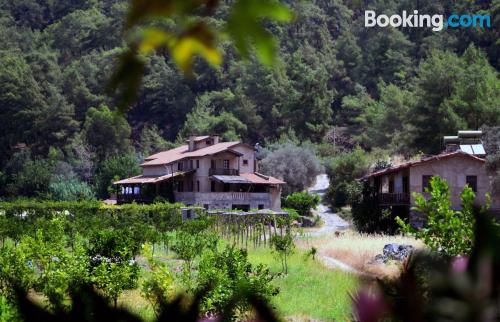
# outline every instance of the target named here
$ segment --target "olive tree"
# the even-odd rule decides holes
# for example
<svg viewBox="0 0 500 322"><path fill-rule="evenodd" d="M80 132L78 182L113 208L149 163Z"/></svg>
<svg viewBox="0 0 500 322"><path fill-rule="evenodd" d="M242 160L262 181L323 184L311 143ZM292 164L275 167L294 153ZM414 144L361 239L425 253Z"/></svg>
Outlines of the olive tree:
<svg viewBox="0 0 500 322"><path fill-rule="evenodd" d="M273 145L270 150L265 152L266 156L260 161L260 166L259 171L265 174L273 176L283 180L287 183L284 187L283 191L285 195L295 192L302 191L313 183L317 175L322 172L322 167L312 148L297 145L290 142L282 144Z"/></svg>

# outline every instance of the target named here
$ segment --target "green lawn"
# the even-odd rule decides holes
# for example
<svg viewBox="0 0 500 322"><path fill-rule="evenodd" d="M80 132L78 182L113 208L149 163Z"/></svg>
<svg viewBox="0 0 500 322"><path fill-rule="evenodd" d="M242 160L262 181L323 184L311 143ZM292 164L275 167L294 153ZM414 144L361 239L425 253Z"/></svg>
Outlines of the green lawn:
<svg viewBox="0 0 500 322"><path fill-rule="evenodd" d="M285 276L279 277L275 282L280 289L280 294L273 298L273 304L284 317L309 318L328 321L335 320L346 320L351 318L351 299L349 295L356 290L358 283L356 276L339 271L325 268L317 260L306 259L304 251L296 249L289 261L289 273ZM255 264L262 263L267 264L273 272L281 272L281 265L268 248L259 248L255 250L249 248L249 255L250 261Z"/></svg>

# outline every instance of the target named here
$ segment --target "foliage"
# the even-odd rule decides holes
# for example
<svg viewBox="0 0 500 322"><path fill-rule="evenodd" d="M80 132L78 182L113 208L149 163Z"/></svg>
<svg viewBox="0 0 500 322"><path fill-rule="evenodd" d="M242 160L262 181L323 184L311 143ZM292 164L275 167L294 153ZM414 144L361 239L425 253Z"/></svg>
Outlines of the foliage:
<svg viewBox="0 0 500 322"><path fill-rule="evenodd" d="M285 274L288 274L288 266L287 259L293 252L295 246L294 244L292 234L287 233L283 235L274 235L271 239L271 245L273 249L276 253L280 260L282 265L282 269Z"/></svg>
<svg viewBox="0 0 500 322"><path fill-rule="evenodd" d="M292 19L292 13L287 7L277 1L261 0L257 1L239 0L232 4L226 24L221 30L215 31L213 26L207 25L203 16L211 16L215 14L219 2L205 1L196 1L180 2L176 0L165 2L157 1L150 2L142 1L133 2L129 10L125 24L126 33L148 20L163 18L173 18L181 21L182 28L171 28L167 25L143 26L139 38L137 35L130 46L130 50L123 54L118 68L112 78L111 83L112 88L121 88L123 97L120 105L123 110L133 102L140 85L144 64L140 56L153 53L157 50L166 49L170 51L171 56L180 69L186 73L191 73L194 56L199 55L213 65L221 65L221 53L216 47L217 38L224 32L234 43L236 48L244 57L248 57L253 47L258 57L263 64L270 65L274 62L275 44L274 37L261 25L261 19L265 18L276 21L287 22Z"/></svg>
<svg viewBox="0 0 500 322"><path fill-rule="evenodd" d="M140 249L140 244L149 241L156 241L158 234L170 231L180 226L182 221L180 205L164 203L144 205L105 206L101 203L96 201L72 202L63 202L19 200L13 202L0 202L0 240L5 241L6 237L18 243L24 235L35 236L36 227L50 219L57 213L66 215L65 230L69 237L69 243L74 242L77 233L86 238L97 238L102 245L119 244L119 240L114 239L122 236L123 242L120 246L129 248L130 254L136 254ZM117 252L110 250L110 255L114 256ZM103 248L99 248L96 254L101 253ZM113 232L111 229L118 230Z"/></svg>
<svg viewBox="0 0 500 322"><path fill-rule="evenodd" d="M282 192L286 195L293 192L303 191L306 187L310 186L321 171L321 166L313 151L306 147L301 147L289 142L271 147L271 151L267 152L267 156L260 161L260 172L282 179L287 183Z"/></svg>
<svg viewBox="0 0 500 322"><path fill-rule="evenodd" d="M53 163L49 160L45 159L37 159L33 160L29 159L24 163L23 163L19 172L13 174L12 181L7 187L7 191L12 195L22 195L32 197L46 197L49 192L49 187L52 176Z"/></svg>
<svg viewBox="0 0 500 322"><path fill-rule="evenodd" d="M358 147L351 152L345 152L329 160L326 167L327 173L330 181L330 185L326 195L327 199L333 207L338 208L358 202L362 191L362 184L356 180L360 178L367 172L369 165L369 160L367 155L363 150Z"/></svg>
<svg viewBox="0 0 500 322"><path fill-rule="evenodd" d="M42 321L71 321L80 320L91 321L116 320L134 322L146 321L125 309L121 308L111 307L105 299L89 285L79 285L75 284L72 288L71 301L79 305L73 305L68 311L59 311L53 312L46 308L41 307L30 298L25 290L17 287L14 290L16 295L15 300L15 305L21 309L21 315L23 320L29 322ZM193 299L184 295L180 295L171 301L163 303L159 316L155 321L166 321L171 320L191 322L200 321L200 299L206 290L196 294ZM250 305L255 312L257 318L271 322L276 322L280 320L265 300L258 296L250 289L241 286L231 300L238 300L245 299ZM225 307L221 315L221 321L229 321L233 312L229 307Z"/></svg>
<svg viewBox="0 0 500 322"><path fill-rule="evenodd" d="M491 184L494 193L498 194L500 191L500 126L493 126L491 127L483 127L482 129L484 133L483 142L485 150L487 154L486 161L486 168L491 175Z"/></svg>
<svg viewBox="0 0 500 322"><path fill-rule="evenodd" d="M6 297L0 294L0 321L3 322L19 321L20 320L18 312L16 310L11 303L10 304Z"/></svg>
<svg viewBox="0 0 500 322"><path fill-rule="evenodd" d="M113 191L112 184L115 181L139 174L141 172L137 162L137 158L131 154L122 155L113 157L106 159L100 164L99 169L96 175L96 190L98 198L105 198L109 195L110 191Z"/></svg>
<svg viewBox="0 0 500 322"><path fill-rule="evenodd" d="M95 1L11 1L1 0L0 38L4 46L0 53L0 107L0 170L3 174L0 184L2 199L16 196L47 197L49 178L32 176L34 160L46 160L51 147L63 152L59 160L68 163L80 181L95 184L102 159L135 152L142 158L148 150L164 148L163 141L175 142L182 128L184 137L191 124L204 131L215 131L232 140L237 137L247 143L267 145L285 136L295 137L299 143L309 140L316 144L332 143L349 150L357 144L368 150L382 149L405 154L439 152L441 136L456 133L456 129L474 129L498 124L499 54L496 29L463 28L436 33L426 28L363 28L364 10L371 9L380 12L411 12L417 8L414 1L286 1L286 13L295 12L294 20L285 24L277 23L274 10L267 10L262 18L260 3L276 5L273 1L255 1L213 2L216 7L206 6L207 1L152 1L161 5L177 4L167 13L153 6L139 12L154 19L137 20L123 36L122 27L130 18L127 13L135 11L127 0ZM211 43L226 58L219 68L214 69L202 59L191 60L192 76L188 79L178 69L169 46L141 55L126 55L130 51L137 54L139 44L162 35L153 30L170 31L171 39L207 39L203 30L211 29L216 36ZM244 28L232 30L252 34L259 30L279 41L279 59L274 60L272 69L264 66L254 57L240 61L231 36L220 37L233 21L235 10L245 10L242 15L253 19L238 19ZM418 1L419 11L444 13L465 12L488 14L495 20L499 9L495 2L445 1ZM138 91L119 89L117 95L108 95L105 87L116 68L117 57L138 59L122 66L124 71L122 80L133 88L139 81L129 75L145 75ZM115 107L122 104L120 92L138 97L125 119L114 115ZM28 151L32 160L20 174L23 167L9 167L8 163ZM333 156L337 151L324 145L319 150L322 155ZM166 18L150 17L153 12L170 15ZM107 193L106 188L99 188L99 198ZM201 44L195 41L187 44L190 49ZM143 5L151 1L133 1L134 5ZM106 105L113 115L104 111ZM249 37L246 44L255 42ZM88 113L92 107L98 112ZM205 110L209 113L204 123ZM110 177L103 186L109 186Z"/></svg>
<svg viewBox="0 0 500 322"><path fill-rule="evenodd" d="M213 109L206 105L207 96L201 96L198 100L192 111L186 116L186 120L182 128L179 133L179 137L186 139L193 133L203 134L204 133L218 133L223 140L232 141L239 140L241 136L245 134L247 126L231 113L227 112L222 112L218 115L214 115Z"/></svg>
<svg viewBox="0 0 500 322"><path fill-rule="evenodd" d="M270 297L277 294L278 290L270 283L274 279L274 275L270 273L269 269L263 265L252 266L248 261L247 251L243 249L235 249L234 246L227 246L222 251L214 249L205 253L202 257L198 266L198 275L196 279L198 290L208 289L209 290L202 299L201 306L204 313L210 315L220 313L230 309L226 314L229 319L240 318L249 311L251 304L246 298L235 297L241 288L245 288L249 290L257 297L267 302Z"/></svg>
<svg viewBox="0 0 500 322"><path fill-rule="evenodd" d="M95 284L96 287L102 291L105 297L113 301L115 309L117 306L118 297L126 290L132 289L136 288L139 272L139 268L137 263L129 261L121 262L109 262L104 261L92 270L91 282Z"/></svg>
<svg viewBox="0 0 500 322"><path fill-rule="evenodd" d="M52 179L49 185L49 192L53 200L62 201L71 201L92 200L94 197L94 193L92 188L86 183L81 181L74 177L72 178L65 178L61 176L57 176Z"/></svg>
<svg viewBox="0 0 500 322"><path fill-rule="evenodd" d="M127 152L130 147L129 137L131 130L129 125L125 119L122 116L112 113L108 107L103 106L99 109L91 108L87 111L84 126L84 135L87 141L95 150L99 161L102 161L108 158L119 155L122 153Z"/></svg>
<svg viewBox="0 0 500 322"><path fill-rule="evenodd" d="M355 319L362 322L387 320L410 321L440 321L444 320L463 321L479 320L484 321L494 321L500 319L500 310L496 304L499 300L500 288L499 280L500 256L497 245L500 241L500 227L482 214L477 208L472 216L477 219L473 235L474 242L469 257L457 257L451 258L424 253L414 254L403 267L400 276L394 280L379 281L377 288L372 283L369 287L363 287L354 298L354 309Z"/></svg>
<svg viewBox="0 0 500 322"><path fill-rule="evenodd" d="M430 182L430 187L425 191L431 196L428 200L421 194L415 195L415 205L414 210L425 215L426 223L422 229L416 230L398 218L398 222L404 231L413 233L417 239L422 239L431 250L450 257L470 254L473 246L473 230L475 219L473 212L475 195L471 188L466 186L460 196L461 200L461 210L456 211L451 208L450 193L448 183L444 180L437 176L433 176Z"/></svg>
<svg viewBox="0 0 500 322"><path fill-rule="evenodd" d="M87 281L88 273L88 260L81 242L76 241L72 250L68 250L64 232L64 217L58 216L45 223L45 227L37 229L34 236L25 235L21 239L17 247L8 246L0 251L0 256L2 264L1 284L5 287L11 278L16 277L23 287L30 288L45 295L53 309L60 310L65 308L65 302L73 284ZM12 292L11 286L3 291Z"/></svg>
<svg viewBox="0 0 500 322"><path fill-rule="evenodd" d="M156 125L151 126L146 126L142 129L139 140L138 145L138 149L141 153L144 158L155 153L173 148L174 148L174 145L163 138L161 132Z"/></svg>
<svg viewBox="0 0 500 322"><path fill-rule="evenodd" d="M175 242L172 246L172 250L176 253L178 257L184 261L185 265L185 272L187 276L187 282L189 282L191 276L192 266L194 260L197 256L201 255L204 245L204 240L200 234L192 234L188 232L183 231L179 231L176 235Z"/></svg>
<svg viewBox="0 0 500 322"><path fill-rule="evenodd" d="M314 194L310 194L306 192L296 192L287 196L284 200L283 207L286 207L294 209L298 212L299 215L304 216L311 216L311 210L316 208L319 205L320 199L319 195Z"/></svg>
<svg viewBox="0 0 500 322"><path fill-rule="evenodd" d="M361 232L372 233L396 233L400 227L395 221L395 217L398 216L405 219L408 217L408 213L397 213L397 209L385 209L381 208L378 199L378 193L366 182L362 185L361 194L352 205L350 215L357 230Z"/></svg>
<svg viewBox="0 0 500 322"><path fill-rule="evenodd" d="M161 305L169 301L173 295L173 277L164 262L154 258L151 244L144 244L143 247L142 252L147 261L150 272L149 273L142 283L141 295L151 303L157 315L161 314Z"/></svg>

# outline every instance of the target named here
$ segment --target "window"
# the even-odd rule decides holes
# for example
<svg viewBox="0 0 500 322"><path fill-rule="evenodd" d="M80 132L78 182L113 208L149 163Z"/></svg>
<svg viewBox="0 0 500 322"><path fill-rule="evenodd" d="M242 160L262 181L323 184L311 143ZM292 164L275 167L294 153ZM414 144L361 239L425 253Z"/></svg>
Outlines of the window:
<svg viewBox="0 0 500 322"><path fill-rule="evenodd" d="M198 170L199 166L199 160L196 160L196 167Z"/></svg>
<svg viewBox="0 0 500 322"><path fill-rule="evenodd" d="M211 168L214 169L216 168L216 161L215 160L211 160Z"/></svg>
<svg viewBox="0 0 500 322"><path fill-rule="evenodd" d="M477 176L466 176L466 184L475 192L477 192Z"/></svg>
<svg viewBox="0 0 500 322"><path fill-rule="evenodd" d="M243 165L246 166L248 165L248 160L246 159L243 160Z"/></svg>
<svg viewBox="0 0 500 322"><path fill-rule="evenodd" d="M223 168L225 169L229 169L229 160L223 160Z"/></svg>
<svg viewBox="0 0 500 322"><path fill-rule="evenodd" d="M194 186L194 184L192 180L189 182L189 186L188 188L189 192L193 192Z"/></svg>
<svg viewBox="0 0 500 322"><path fill-rule="evenodd" d="M425 192L426 189L430 189L430 181L432 177L431 175L423 175L422 178L422 192Z"/></svg>
<svg viewBox="0 0 500 322"><path fill-rule="evenodd" d="M230 190L230 185L228 183L224 183L223 190L225 192L229 192Z"/></svg>
<svg viewBox="0 0 500 322"><path fill-rule="evenodd" d="M389 182L389 193L394 193L394 179L391 179Z"/></svg>
<svg viewBox="0 0 500 322"><path fill-rule="evenodd" d="M179 162L178 165L178 171L182 171L183 170L183 166L182 162Z"/></svg>
<svg viewBox="0 0 500 322"><path fill-rule="evenodd" d="M178 192L183 192L184 190L183 186L183 182L182 181L178 181Z"/></svg>
<svg viewBox="0 0 500 322"><path fill-rule="evenodd" d="M191 160L189 161L190 167L188 168L193 169L194 168L193 165L193 160Z"/></svg>
<svg viewBox="0 0 500 322"><path fill-rule="evenodd" d="M201 182L197 181L197 192L200 192L200 183Z"/></svg>
<svg viewBox="0 0 500 322"><path fill-rule="evenodd" d="M211 192L215 192L216 190L216 185L215 181L211 181Z"/></svg>
<svg viewBox="0 0 500 322"><path fill-rule="evenodd" d="M259 204L258 207L259 211L260 210L264 209L264 205L263 204Z"/></svg>
<svg viewBox="0 0 500 322"><path fill-rule="evenodd" d="M402 178L403 189L403 193L409 193L409 177L406 176Z"/></svg>

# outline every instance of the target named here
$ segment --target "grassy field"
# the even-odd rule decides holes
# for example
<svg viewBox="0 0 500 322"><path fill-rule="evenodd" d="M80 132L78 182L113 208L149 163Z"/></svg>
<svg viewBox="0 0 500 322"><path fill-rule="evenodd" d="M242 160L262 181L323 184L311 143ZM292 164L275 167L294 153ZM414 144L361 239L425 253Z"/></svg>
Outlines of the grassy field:
<svg viewBox="0 0 500 322"><path fill-rule="evenodd" d="M343 262L361 272L380 277L395 277L399 275L401 263L393 262L386 264L375 263L373 260L376 255L382 253L384 245L389 243L406 244L414 246L417 250L425 247L423 243L410 236L394 235L395 236L388 235L364 234L349 230L341 233L337 236L331 235L315 238L305 238L297 241L297 247L304 249L309 249L313 246L317 248L319 256L325 256L333 258Z"/></svg>
<svg viewBox="0 0 500 322"><path fill-rule="evenodd" d="M318 321L351 320L351 300L349 294L354 293L358 285L358 280L356 276L336 270L325 268L317 259L307 258L304 250L296 249L289 261L289 274L276 277L274 284L280 288L280 293L272 299L272 304L282 316L288 320L297 321ZM138 315L148 320L154 320L154 314L150 305L140 294L140 290L126 291L120 298L119 305L127 308ZM255 265L261 263L268 265L274 274L282 271L281 264L277 261L269 248L260 247L256 249L249 248L249 260Z"/></svg>
<svg viewBox="0 0 500 322"><path fill-rule="evenodd" d="M336 270L327 269L316 260L306 257L304 250L296 249L289 262L289 275L279 277L275 282L280 289L280 294L273 298L272 303L283 316L290 319L300 321L319 320L326 321L351 319L351 299L349 294L355 292L358 284L356 276ZM260 248L253 250L249 249L249 258L252 263L263 263L268 265L273 272L281 272L281 265L274 257L270 250L266 248Z"/></svg>

